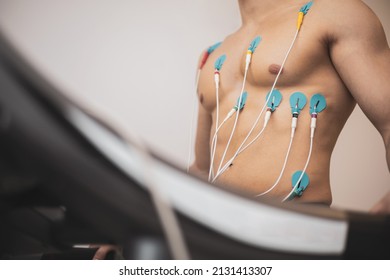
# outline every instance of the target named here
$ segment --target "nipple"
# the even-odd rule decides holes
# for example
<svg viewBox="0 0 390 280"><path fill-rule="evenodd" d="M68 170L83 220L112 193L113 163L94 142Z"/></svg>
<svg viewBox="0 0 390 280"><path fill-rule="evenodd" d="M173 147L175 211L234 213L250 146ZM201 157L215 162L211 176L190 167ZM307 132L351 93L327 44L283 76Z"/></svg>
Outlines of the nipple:
<svg viewBox="0 0 390 280"><path fill-rule="evenodd" d="M203 104L204 98L203 94L201 93L199 96L199 100L201 104Z"/></svg>
<svg viewBox="0 0 390 280"><path fill-rule="evenodd" d="M273 65L270 65L268 69L271 74L277 75L279 72L281 68L281 66L276 64L271 64ZM284 70L283 68L281 74L285 71Z"/></svg>

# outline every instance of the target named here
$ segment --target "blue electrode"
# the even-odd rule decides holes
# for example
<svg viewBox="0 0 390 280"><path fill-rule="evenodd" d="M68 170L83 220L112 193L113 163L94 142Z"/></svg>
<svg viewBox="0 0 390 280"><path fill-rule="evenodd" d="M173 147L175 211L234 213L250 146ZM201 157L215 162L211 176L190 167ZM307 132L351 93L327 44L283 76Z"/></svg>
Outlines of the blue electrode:
<svg viewBox="0 0 390 280"><path fill-rule="evenodd" d="M220 79L220 71L226 59L226 55L224 54L217 58L214 64L215 71L214 72L214 77L216 89L220 88L219 87Z"/></svg>
<svg viewBox="0 0 390 280"><path fill-rule="evenodd" d="M216 43L208 48L207 51L208 54L210 54L216 50L222 43L223 42L219 42L217 43Z"/></svg>
<svg viewBox="0 0 390 280"><path fill-rule="evenodd" d="M273 113L280 104L282 100L282 95L280 91L276 89L275 89L271 92L273 93L268 93L266 97L266 100L268 100L267 105L269 109L270 109ZM272 94L271 95L271 96L268 95Z"/></svg>
<svg viewBox="0 0 390 280"><path fill-rule="evenodd" d="M271 93L270 91L266 96L266 100L267 108L264 119L264 123L263 127L264 129L267 125L270 119L271 115L276 109L280 104L282 100L282 95L279 90L275 89L273 89ZM254 138L257 139L257 138L258 137Z"/></svg>
<svg viewBox="0 0 390 280"><path fill-rule="evenodd" d="M326 108L327 104L325 98L322 94L318 93L318 94L313 95L310 101L310 114L317 114L321 112Z"/></svg>
<svg viewBox="0 0 390 280"><path fill-rule="evenodd" d="M312 96L310 102L310 113L311 117L310 130L310 144L308 156L304 167L302 172L301 172L297 181L294 186L292 191L285 197L283 201L290 199L291 195L296 192L296 190L300 187L297 185L302 184L301 181L304 176L310 161L313 149L314 138L314 134L315 132L318 113L322 112L327 106L325 97L321 94L319 93Z"/></svg>
<svg viewBox="0 0 390 280"><path fill-rule="evenodd" d="M219 87L220 79L220 71L226 59L226 55L224 54L217 58L214 64L215 71L214 72L214 77L216 89L220 88Z"/></svg>
<svg viewBox="0 0 390 280"><path fill-rule="evenodd" d="M261 41L262 37L261 39L261 36L258 36L254 38L250 44L249 49L248 47L248 52L249 50L252 54L254 52Z"/></svg>
<svg viewBox="0 0 390 280"><path fill-rule="evenodd" d="M245 70L247 73L250 63L251 63L251 59L253 54L258 46L262 40L262 37L260 36L256 36L251 42L247 50L246 59Z"/></svg>
<svg viewBox="0 0 390 280"><path fill-rule="evenodd" d="M216 60L214 64L215 71L214 72L214 76L216 91L216 105L217 107L216 122L218 128L219 122L219 93L220 75L220 71L226 59L226 55L224 54L219 57Z"/></svg>
<svg viewBox="0 0 390 280"><path fill-rule="evenodd" d="M222 123L222 124L226 122L231 116L239 110L241 111L244 107L247 101L248 92L244 92L241 97L242 98L238 97L237 101L233 108L231 109Z"/></svg>
<svg viewBox="0 0 390 280"><path fill-rule="evenodd" d="M241 101L239 96L238 100L237 98L237 102L236 104L233 108L235 111L240 110L242 110L244 107L246 103L247 99L247 94L248 96L247 92L245 92L242 94Z"/></svg>
<svg viewBox="0 0 390 280"><path fill-rule="evenodd" d="M308 2L308 3L301 7L300 12L301 12L305 13L303 14L306 15L312 6L313 5L313 1L312 1Z"/></svg>
<svg viewBox="0 0 390 280"><path fill-rule="evenodd" d="M290 104L292 115L297 117L305 106L307 102L307 98L306 97L303 93L299 92L294 92L290 97Z"/></svg>
<svg viewBox="0 0 390 280"><path fill-rule="evenodd" d="M312 6L313 5L313 1L311 1L309 2L300 8L298 15L297 24L297 30L300 30L301 26L302 26L303 20L305 16L308 12Z"/></svg>
<svg viewBox="0 0 390 280"><path fill-rule="evenodd" d="M226 55L224 54L219 57L216 60L214 64L215 71L214 72L214 78L216 90L216 95L217 113L217 124L218 126L219 108L219 93L220 75L220 71L226 59Z"/></svg>
<svg viewBox="0 0 390 280"><path fill-rule="evenodd" d="M247 50L246 59L245 70L247 71L249 67L251 60L253 54L260 43L262 39L262 37L260 36L256 36L251 42Z"/></svg>
<svg viewBox="0 0 390 280"><path fill-rule="evenodd" d="M219 71L220 71L226 59L226 55L224 54L222 55L216 59L215 63L214 64L215 69Z"/></svg>
<svg viewBox="0 0 390 280"><path fill-rule="evenodd" d="M219 42L215 44L207 48L208 49L204 52L198 69L199 71L202 70L202 69L206 63L211 53L213 53L222 43L223 42Z"/></svg>
<svg viewBox="0 0 390 280"><path fill-rule="evenodd" d="M327 106L325 98L323 95L318 93L318 94L313 95L310 101L310 114L312 119L316 120L317 118L318 113L322 112L326 107ZM314 127L315 129L315 126Z"/></svg>
<svg viewBox="0 0 390 280"><path fill-rule="evenodd" d="M290 200L297 196L300 197L301 197L303 193L309 185L310 182L309 177L306 172L301 171L297 171L293 174L292 179L292 183L293 191L289 198L289 200ZM294 186L298 186L295 189L294 188Z"/></svg>

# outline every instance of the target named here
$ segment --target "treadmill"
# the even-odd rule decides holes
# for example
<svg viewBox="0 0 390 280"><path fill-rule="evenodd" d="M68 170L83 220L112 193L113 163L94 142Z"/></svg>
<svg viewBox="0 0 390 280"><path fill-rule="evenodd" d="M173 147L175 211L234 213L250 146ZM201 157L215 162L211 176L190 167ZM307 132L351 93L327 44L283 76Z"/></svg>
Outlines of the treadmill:
<svg viewBox="0 0 390 280"><path fill-rule="evenodd" d="M119 257L126 259L390 259L390 221L387 215L372 215L317 206L278 202L265 199L255 199L219 186L212 185L186 172L162 158L139 141L125 139L109 126L68 98L29 63L10 42L4 34L0 32L0 259L91 259L95 251L82 244L115 244L124 249ZM110 254L107 258L118 258L117 254Z"/></svg>

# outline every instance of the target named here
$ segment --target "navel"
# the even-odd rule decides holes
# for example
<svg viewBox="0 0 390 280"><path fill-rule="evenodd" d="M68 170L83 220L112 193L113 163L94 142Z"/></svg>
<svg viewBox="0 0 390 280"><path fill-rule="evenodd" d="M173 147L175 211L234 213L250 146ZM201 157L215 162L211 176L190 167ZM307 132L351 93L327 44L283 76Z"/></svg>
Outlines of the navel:
<svg viewBox="0 0 390 280"><path fill-rule="evenodd" d="M271 74L277 75L279 72L281 68L281 66L276 64L271 64L273 65L270 65L268 69ZM284 70L283 68L281 74L285 71Z"/></svg>

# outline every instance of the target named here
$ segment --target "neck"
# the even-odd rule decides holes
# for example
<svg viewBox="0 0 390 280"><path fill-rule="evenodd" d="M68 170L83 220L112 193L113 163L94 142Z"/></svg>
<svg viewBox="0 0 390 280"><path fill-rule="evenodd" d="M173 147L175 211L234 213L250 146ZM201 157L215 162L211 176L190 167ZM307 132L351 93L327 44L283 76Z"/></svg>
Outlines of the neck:
<svg viewBox="0 0 390 280"><path fill-rule="evenodd" d="M254 22L261 21L265 17L271 13L275 11L280 9L293 8L297 6L302 5L310 0L303 1L299 0L238 0L239 7L242 20L242 23L245 24L250 22Z"/></svg>

